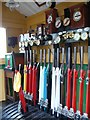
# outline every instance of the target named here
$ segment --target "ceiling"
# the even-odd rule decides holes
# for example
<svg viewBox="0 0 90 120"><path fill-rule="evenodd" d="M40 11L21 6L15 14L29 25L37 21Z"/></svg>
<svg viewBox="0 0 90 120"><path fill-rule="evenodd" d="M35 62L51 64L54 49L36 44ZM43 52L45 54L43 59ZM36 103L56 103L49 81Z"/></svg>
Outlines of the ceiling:
<svg viewBox="0 0 90 120"><path fill-rule="evenodd" d="M20 2L19 4L21 5L17 8L15 9L18 11L22 14L24 14L26 16L30 16L41 11L46 9L47 8L46 5L43 5L39 7L35 2Z"/></svg>
<svg viewBox="0 0 90 120"><path fill-rule="evenodd" d="M30 16L48 8L46 6L45 2L46 2L46 0L13 0L19 2L20 6L18 8L15 9L22 14L26 16ZM57 5L58 3L62 2L63 0L56 0ZM9 0L6 0L6 1L9 1ZM43 1L43 2L40 2L40 1ZM26 1L25 3L24 1ZM38 1L39 1L39 2Z"/></svg>

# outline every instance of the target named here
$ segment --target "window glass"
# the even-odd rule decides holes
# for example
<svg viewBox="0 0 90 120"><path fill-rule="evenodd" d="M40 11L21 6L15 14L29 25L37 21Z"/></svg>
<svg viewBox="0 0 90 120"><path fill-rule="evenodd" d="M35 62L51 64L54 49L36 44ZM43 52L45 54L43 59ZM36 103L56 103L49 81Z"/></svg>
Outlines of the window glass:
<svg viewBox="0 0 90 120"><path fill-rule="evenodd" d="M5 55L7 50L6 49L6 29L5 28L1 28L0 26L0 58L5 58Z"/></svg>

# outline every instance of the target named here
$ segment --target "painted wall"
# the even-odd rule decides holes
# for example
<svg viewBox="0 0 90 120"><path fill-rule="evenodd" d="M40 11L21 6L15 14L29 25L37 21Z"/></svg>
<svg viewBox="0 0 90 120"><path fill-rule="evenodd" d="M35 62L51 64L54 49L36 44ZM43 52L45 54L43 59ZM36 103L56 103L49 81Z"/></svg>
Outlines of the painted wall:
<svg viewBox="0 0 90 120"><path fill-rule="evenodd" d="M9 36L10 37L18 37L19 35L20 34L25 32L26 31L25 27L26 29L26 21L25 16L20 14L20 13L15 10L14 11L10 11L4 4L3 2L2 9L2 26L6 28L7 34L7 40ZM7 45L7 52L11 52L12 50L16 52L20 52L18 50L18 44L17 44L14 49L12 47L8 47Z"/></svg>

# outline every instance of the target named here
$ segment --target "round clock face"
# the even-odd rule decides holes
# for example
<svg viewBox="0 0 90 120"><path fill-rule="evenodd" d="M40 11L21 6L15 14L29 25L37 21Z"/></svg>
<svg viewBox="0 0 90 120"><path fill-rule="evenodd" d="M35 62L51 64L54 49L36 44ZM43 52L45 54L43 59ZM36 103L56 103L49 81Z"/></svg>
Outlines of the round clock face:
<svg viewBox="0 0 90 120"><path fill-rule="evenodd" d="M81 29L77 29L77 32L80 33L84 30Z"/></svg>
<svg viewBox="0 0 90 120"><path fill-rule="evenodd" d="M70 23L70 18L65 18L63 22L64 27L65 26L68 26Z"/></svg>
<svg viewBox="0 0 90 120"><path fill-rule="evenodd" d="M75 11L77 12L74 12L73 16L73 20L76 22L80 21L80 20L82 16L81 12L79 11Z"/></svg>
<svg viewBox="0 0 90 120"><path fill-rule="evenodd" d="M52 17L53 16L49 15L47 21L49 25L52 21Z"/></svg>
<svg viewBox="0 0 90 120"><path fill-rule="evenodd" d="M82 40L86 40L88 37L88 36L87 32L82 32L81 37Z"/></svg>
<svg viewBox="0 0 90 120"><path fill-rule="evenodd" d="M80 39L80 34L79 33L75 33L74 38L74 40L79 41Z"/></svg>
<svg viewBox="0 0 90 120"><path fill-rule="evenodd" d="M57 28L59 28L61 25L61 20L59 18L57 21L56 19L55 26Z"/></svg>
<svg viewBox="0 0 90 120"><path fill-rule="evenodd" d="M88 32L90 29L89 27L85 27L87 28L84 28L84 31Z"/></svg>

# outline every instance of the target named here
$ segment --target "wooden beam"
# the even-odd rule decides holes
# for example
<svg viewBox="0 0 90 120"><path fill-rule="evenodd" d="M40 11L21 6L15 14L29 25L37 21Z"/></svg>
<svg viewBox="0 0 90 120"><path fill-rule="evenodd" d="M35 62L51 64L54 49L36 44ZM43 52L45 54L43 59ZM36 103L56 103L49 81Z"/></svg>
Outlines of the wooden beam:
<svg viewBox="0 0 90 120"><path fill-rule="evenodd" d="M39 8L40 7L46 4L46 2L39 3L35 0L33 0L36 4Z"/></svg>

